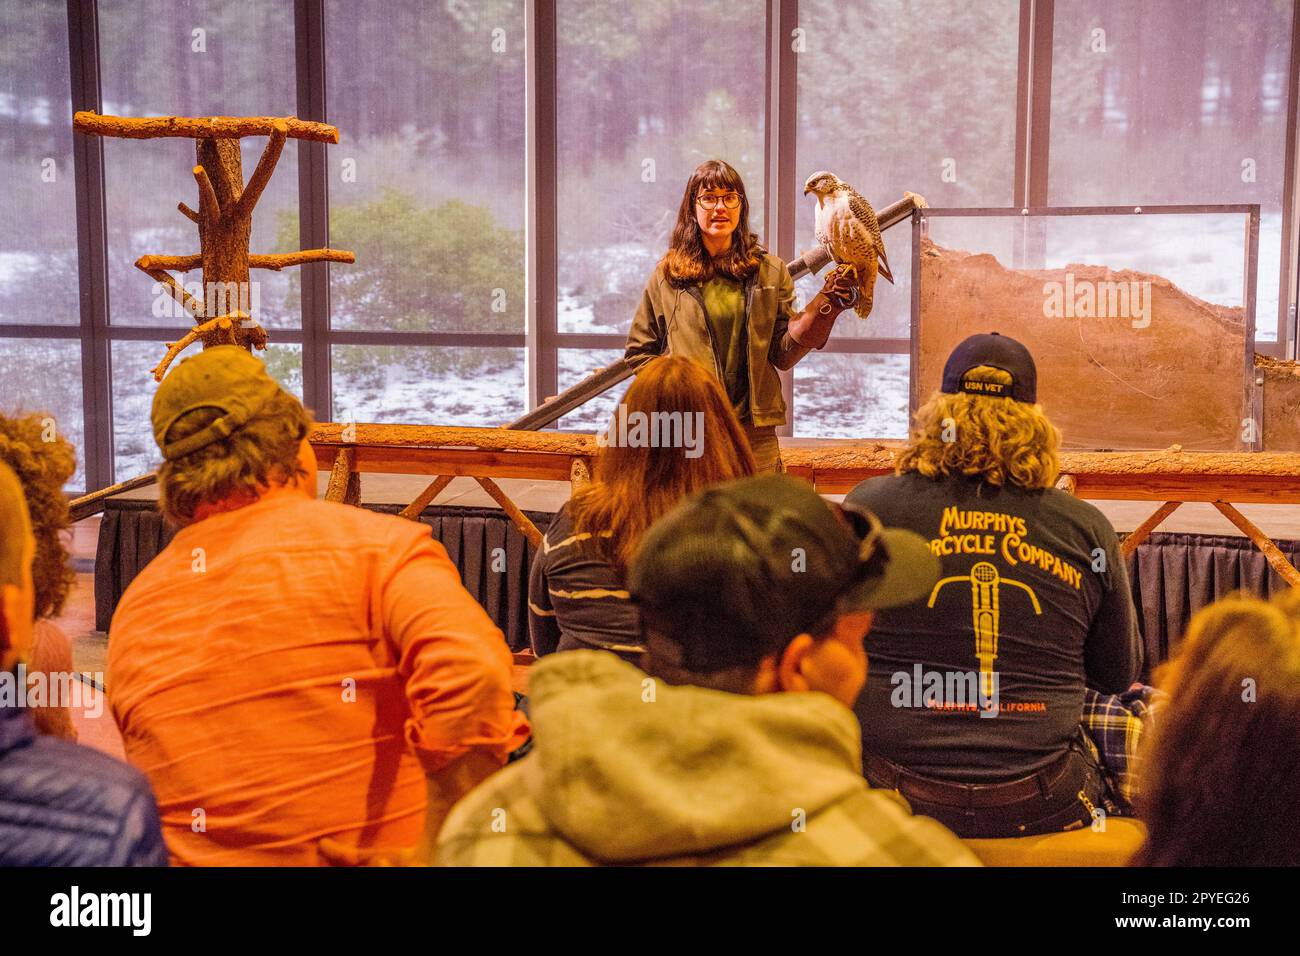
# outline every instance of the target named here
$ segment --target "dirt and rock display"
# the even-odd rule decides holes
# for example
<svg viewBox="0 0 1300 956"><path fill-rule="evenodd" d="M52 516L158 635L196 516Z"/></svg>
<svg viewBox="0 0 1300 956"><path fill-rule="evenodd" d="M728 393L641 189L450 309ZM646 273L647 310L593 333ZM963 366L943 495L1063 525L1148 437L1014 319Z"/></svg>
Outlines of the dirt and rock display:
<svg viewBox="0 0 1300 956"><path fill-rule="evenodd" d="M1250 409L1246 400L1247 325L1243 309L1213 304L1192 296L1159 275L1092 265L1070 265L1060 269L1021 270L1004 267L994 256L949 249L925 239L920 252L920 327L917 331L917 394L922 400L938 387L945 358L957 343L975 332L998 331L1024 343L1034 356L1039 370L1038 396L1043 407L1061 429L1066 448L1104 450L1162 449L1177 444L1190 451L1232 451L1249 449ZM1300 430L1292 423L1287 438L1275 419L1279 438L1300 449Z"/></svg>

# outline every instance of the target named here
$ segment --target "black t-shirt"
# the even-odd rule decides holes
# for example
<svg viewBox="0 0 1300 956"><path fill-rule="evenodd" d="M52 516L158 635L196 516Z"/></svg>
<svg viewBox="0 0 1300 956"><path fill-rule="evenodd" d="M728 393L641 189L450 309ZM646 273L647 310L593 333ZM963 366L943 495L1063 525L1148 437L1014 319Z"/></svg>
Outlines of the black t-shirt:
<svg viewBox="0 0 1300 956"><path fill-rule="evenodd" d="M862 725L864 749L927 776L966 782L988 782L1021 777L1048 764L1064 750L1077 732L1086 685L1113 694L1127 689L1140 673L1141 650L1127 575L1113 527L1097 508L1062 491L997 487L964 477L934 480L912 473L868 479L846 496L846 502L869 508L886 524L921 533L941 560L942 576L929 596L908 607L878 612L867 640L869 678L855 709Z"/></svg>

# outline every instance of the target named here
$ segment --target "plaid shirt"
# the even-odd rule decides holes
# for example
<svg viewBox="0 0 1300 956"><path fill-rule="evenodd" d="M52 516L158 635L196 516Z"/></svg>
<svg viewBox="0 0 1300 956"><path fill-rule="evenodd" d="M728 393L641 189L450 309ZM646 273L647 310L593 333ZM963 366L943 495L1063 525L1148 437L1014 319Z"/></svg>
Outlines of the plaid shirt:
<svg viewBox="0 0 1300 956"><path fill-rule="evenodd" d="M1140 745L1144 732L1152 727L1156 712L1167 698L1166 694L1148 685L1136 684L1121 695L1103 694L1089 688L1085 692L1082 723L1100 752L1101 762L1113 794L1118 800L1123 811L1132 813L1132 801L1138 787L1140 770Z"/></svg>

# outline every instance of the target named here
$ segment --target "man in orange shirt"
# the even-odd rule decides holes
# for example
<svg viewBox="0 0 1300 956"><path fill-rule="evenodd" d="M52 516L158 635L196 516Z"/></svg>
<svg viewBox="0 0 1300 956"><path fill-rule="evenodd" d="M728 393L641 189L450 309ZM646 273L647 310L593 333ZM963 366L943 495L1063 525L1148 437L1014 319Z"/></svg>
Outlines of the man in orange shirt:
<svg viewBox="0 0 1300 956"><path fill-rule="evenodd" d="M182 530L128 587L111 622L107 688L128 759L151 779L173 863L197 865L313 865L323 862L318 847L322 839L364 858L368 848L414 847L413 859L427 861L442 819L458 798L501 766L528 737L527 721L513 706L510 653L502 635L465 589L445 551L421 524L315 499L316 461L306 437L311 420L302 405L269 377L262 362L236 346L220 346L181 362L160 385L152 407L153 430L164 459L159 475L161 509Z"/></svg>

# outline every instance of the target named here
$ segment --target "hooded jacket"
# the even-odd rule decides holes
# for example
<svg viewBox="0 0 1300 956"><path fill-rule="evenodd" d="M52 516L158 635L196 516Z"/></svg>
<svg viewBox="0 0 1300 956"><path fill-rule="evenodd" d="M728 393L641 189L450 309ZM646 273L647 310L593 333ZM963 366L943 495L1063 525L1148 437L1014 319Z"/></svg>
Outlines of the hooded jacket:
<svg viewBox="0 0 1300 956"><path fill-rule="evenodd" d="M436 862L442 866L724 865L978 865L978 861L953 834L933 820L911 816L905 802L891 792L871 790L861 775L860 734L853 712L821 693L781 693L747 696L689 686L669 686L605 651L573 651L551 656L534 666L530 679L530 705L535 741L533 753L488 779L453 809L439 837Z"/></svg>
<svg viewBox="0 0 1300 956"><path fill-rule="evenodd" d="M786 332L793 317L794 286L788 269L782 259L764 252L757 270L743 284L748 353L750 411L755 427L782 425L786 423L786 408L777 371L790 369L810 350L797 345ZM638 367L657 355L668 354L688 358L713 370L719 381L724 382L722 367L698 284L679 289L669 283L661 268L656 267L647 283L629 332L624 357Z"/></svg>

